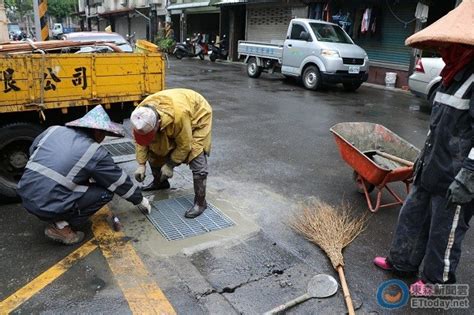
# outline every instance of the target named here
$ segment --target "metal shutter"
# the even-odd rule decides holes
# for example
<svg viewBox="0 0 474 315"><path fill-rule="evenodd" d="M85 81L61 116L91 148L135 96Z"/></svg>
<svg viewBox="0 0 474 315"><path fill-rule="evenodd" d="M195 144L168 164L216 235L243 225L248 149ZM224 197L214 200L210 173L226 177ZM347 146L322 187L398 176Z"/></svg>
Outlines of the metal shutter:
<svg viewBox="0 0 474 315"><path fill-rule="evenodd" d="M411 54L412 49L404 44L406 38L413 34L415 23L413 22L405 26L392 14L387 6L387 2L384 2L382 9L382 21L380 41L369 35L361 36L354 41L365 49L371 61L395 65L405 70L409 69ZM416 2L405 1L397 3L389 1L391 8L399 19L405 21L409 21L413 19L416 6Z"/></svg>
<svg viewBox="0 0 474 315"><path fill-rule="evenodd" d="M273 40L281 41L285 39L287 30L289 23L292 18L292 11L291 7L283 7L274 5L262 7L263 6L253 7L247 5L247 21L246 26L247 40L252 41L267 41L269 42Z"/></svg>

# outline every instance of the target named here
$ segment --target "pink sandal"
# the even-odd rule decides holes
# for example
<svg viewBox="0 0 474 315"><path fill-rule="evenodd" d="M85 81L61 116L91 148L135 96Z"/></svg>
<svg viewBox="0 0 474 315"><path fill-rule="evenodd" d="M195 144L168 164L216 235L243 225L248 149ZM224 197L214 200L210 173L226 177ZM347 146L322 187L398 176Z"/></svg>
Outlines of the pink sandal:
<svg viewBox="0 0 474 315"><path fill-rule="evenodd" d="M393 270L393 268L391 264L387 261L387 257L383 257L377 256L373 261L374 264L378 267L384 270L389 271Z"/></svg>

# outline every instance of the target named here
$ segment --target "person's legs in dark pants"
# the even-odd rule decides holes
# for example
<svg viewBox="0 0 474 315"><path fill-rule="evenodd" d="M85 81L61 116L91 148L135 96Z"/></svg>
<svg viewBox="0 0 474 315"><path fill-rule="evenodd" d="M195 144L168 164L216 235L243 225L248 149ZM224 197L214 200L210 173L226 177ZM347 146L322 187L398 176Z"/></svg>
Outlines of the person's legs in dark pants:
<svg viewBox="0 0 474 315"><path fill-rule="evenodd" d="M433 213L431 223L431 227L422 274L422 280L427 283L434 283L438 284L447 283L456 283L455 272L461 256L461 244L466 232L469 227L469 222L472 216L474 207L474 201L459 208L455 205L448 206L447 198L441 196L433 196Z"/></svg>
<svg viewBox="0 0 474 315"><path fill-rule="evenodd" d="M149 191L156 190L168 189L170 188L170 184L168 180L168 179L161 181L161 168L165 163L167 158L158 156L150 151L149 156L149 161L153 177L153 182L149 185L141 190L145 191Z"/></svg>
<svg viewBox="0 0 474 315"><path fill-rule="evenodd" d="M193 174L193 183L195 195L194 200L194 204L185 214L185 218L194 218L202 214L207 207L206 196L206 183L208 172L207 155L203 152L198 156L190 162L190 168Z"/></svg>
<svg viewBox="0 0 474 315"><path fill-rule="evenodd" d="M114 194L105 188L95 185L91 185L85 194L80 198L76 202L76 208L74 209L74 213L67 221L73 226L80 226L88 222L90 216L91 216L101 208L113 199Z"/></svg>
<svg viewBox="0 0 474 315"><path fill-rule="evenodd" d="M407 275L411 276L416 274L424 257L428 240L431 220L431 194L421 187L414 185L410 193L400 211L400 214L387 261L391 264L395 272L403 276Z"/></svg>

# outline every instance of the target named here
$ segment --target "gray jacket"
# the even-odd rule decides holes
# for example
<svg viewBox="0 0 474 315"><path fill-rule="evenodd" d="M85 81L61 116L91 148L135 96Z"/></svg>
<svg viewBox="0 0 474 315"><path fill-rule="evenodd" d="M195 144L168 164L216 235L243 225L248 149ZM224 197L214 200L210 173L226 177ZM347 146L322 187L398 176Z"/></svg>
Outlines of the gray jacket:
<svg viewBox="0 0 474 315"><path fill-rule="evenodd" d="M65 213L75 209L76 202L87 190L92 178L98 185L118 194L135 205L140 203L143 197L141 191L125 172L114 163L110 154L81 129L57 126L52 126L36 138L30 149L30 158L23 175L18 185L17 191L23 202L24 208L33 213L40 211L56 213Z"/></svg>

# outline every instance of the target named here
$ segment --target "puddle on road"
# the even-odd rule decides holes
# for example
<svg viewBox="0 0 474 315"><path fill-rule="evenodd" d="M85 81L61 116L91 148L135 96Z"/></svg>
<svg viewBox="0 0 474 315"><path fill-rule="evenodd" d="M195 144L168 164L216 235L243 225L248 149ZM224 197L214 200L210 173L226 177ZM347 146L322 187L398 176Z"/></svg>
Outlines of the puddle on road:
<svg viewBox="0 0 474 315"><path fill-rule="evenodd" d="M218 70L212 69L204 69L199 72L204 73L211 73L218 72Z"/></svg>

